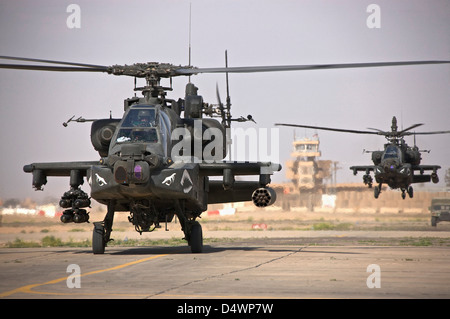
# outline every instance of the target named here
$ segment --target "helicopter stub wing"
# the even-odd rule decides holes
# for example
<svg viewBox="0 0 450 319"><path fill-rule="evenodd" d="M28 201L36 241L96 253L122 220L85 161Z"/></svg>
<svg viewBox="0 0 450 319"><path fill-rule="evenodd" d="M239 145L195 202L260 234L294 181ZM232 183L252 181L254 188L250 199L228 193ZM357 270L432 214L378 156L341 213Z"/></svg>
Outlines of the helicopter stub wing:
<svg viewBox="0 0 450 319"><path fill-rule="evenodd" d="M81 161L77 162L56 162L34 163L27 165L23 167L24 172L33 174L33 187L38 190L42 190L42 186L47 183L47 176L64 176L79 180L87 175L87 171L94 165L101 165L100 161Z"/></svg>
<svg viewBox="0 0 450 319"><path fill-rule="evenodd" d="M351 165L350 170L352 170L354 175L356 175L358 171L364 171L367 175L370 171L374 171L376 166L371 165L369 166L352 166Z"/></svg>
<svg viewBox="0 0 450 319"><path fill-rule="evenodd" d="M413 179L412 183L420 183L433 181L431 182L435 183L435 184L439 182L439 178L436 171L442 167L438 165L415 165L410 168L414 171L418 171L421 173L419 174L413 174ZM424 174L424 171L432 171L431 174Z"/></svg>
<svg viewBox="0 0 450 319"><path fill-rule="evenodd" d="M249 162L227 161L211 163L204 163L199 164L199 174L203 176L222 176L223 180L222 182L223 190L232 190L236 184L234 177L240 175L250 175L259 176L259 181L254 185L259 185L259 187L266 187L270 182L270 175L277 171L281 171L281 165L279 164L268 162Z"/></svg>
<svg viewBox="0 0 450 319"><path fill-rule="evenodd" d="M276 201L276 192L267 186L271 181L270 176L276 171L281 171L281 165L269 162L237 162L226 161L215 163L203 163L199 164L199 173L204 176L222 176L222 181L218 180L211 180L208 184L208 204L247 201L252 200L256 206L261 207L267 206ZM259 180L251 181L235 181L234 177L238 175L250 175L259 176Z"/></svg>
<svg viewBox="0 0 450 319"><path fill-rule="evenodd" d="M200 163L200 170L203 175L210 176L221 176L225 170L231 170L234 175L249 175L268 174L272 174L273 172L281 170L281 165L279 164L268 162L251 162L229 161L221 161L223 162L205 163L207 162Z"/></svg>
<svg viewBox="0 0 450 319"><path fill-rule="evenodd" d="M415 170L436 170L441 168L441 166L437 165L416 165L412 166L412 169Z"/></svg>
<svg viewBox="0 0 450 319"><path fill-rule="evenodd" d="M413 165L411 168L412 171L418 171L421 173L419 174L413 174L412 178L412 183L421 183L433 181L431 182L435 183L435 184L439 182L439 178L436 171L442 167L438 165ZM425 171L432 171L431 174L424 174Z"/></svg>

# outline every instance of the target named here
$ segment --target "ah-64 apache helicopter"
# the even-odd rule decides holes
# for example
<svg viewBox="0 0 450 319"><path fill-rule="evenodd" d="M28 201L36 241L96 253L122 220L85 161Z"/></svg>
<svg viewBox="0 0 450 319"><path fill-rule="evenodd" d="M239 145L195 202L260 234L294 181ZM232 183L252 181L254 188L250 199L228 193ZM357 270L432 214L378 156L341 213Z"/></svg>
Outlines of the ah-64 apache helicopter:
<svg viewBox="0 0 450 319"><path fill-rule="evenodd" d="M69 176L70 190L64 193L60 201L60 206L66 209L61 218L62 222L88 222L89 216L85 208L90 206L91 198L107 206L107 212L103 222L94 222L92 245L94 254L103 254L111 235L115 211L130 211L129 220L140 233L152 230L163 222L169 222L177 216L192 252L201 252L203 248L202 226L196 220L209 204L253 200L256 206L264 207L275 202L275 192L268 185L272 174L281 169L281 165L268 162L240 162L224 161L226 154L226 129L230 127L232 121L246 121L252 119L242 117L235 119L231 117L227 78L227 101L225 106L221 101L218 106L204 103L195 86L189 82L186 86L186 94L184 99L173 100L166 97L166 91L171 89L160 85L160 79L204 73L236 73L351 68L446 63L450 61L421 61L344 64L272 66L252 67L231 67L201 68L160 63L155 62L108 66L14 57L0 56L1 59L46 63L46 65L0 64L0 68L30 70L72 72L102 72L115 75L122 75L146 79L146 86L134 89L142 91L143 97L133 97L124 100L124 113L121 119L112 118L93 120L91 128L91 143L102 159L96 161L35 163L24 166L24 171L32 174L32 186L39 191L47 182L47 176ZM237 175L259 175L258 181L235 181ZM80 187L86 178L91 188L90 198ZM223 180L209 180L214 176L221 176ZM77 118L75 122L86 122L84 118ZM221 116L221 122L213 118ZM205 114L212 118L202 118Z"/></svg>
<svg viewBox="0 0 450 319"><path fill-rule="evenodd" d="M418 132L411 132L409 131L424 124L416 124L404 129L398 131L397 120L395 116L392 119L391 131L368 128L375 131L364 131L324 127L289 124L276 124L276 125L308 128L315 129L362 134L372 134L385 136L388 141L384 146L384 151L372 151L372 160L374 165L364 166L354 166L350 167L355 176L358 171L364 171L363 182L371 189L373 180L369 172L373 171L375 179L379 185L374 187L374 197L378 199L383 183L387 184L390 188L395 189L399 188L402 193L401 195L404 200L407 192L411 199L413 196L413 190L412 183L420 183L429 182L438 183L439 179L436 171L441 167L437 165L421 165L421 150L415 145L411 148L404 140L404 136L412 135L433 134L441 134L450 133L450 131ZM432 171L432 174L424 174L424 171ZM414 174L415 171L420 171L419 175Z"/></svg>

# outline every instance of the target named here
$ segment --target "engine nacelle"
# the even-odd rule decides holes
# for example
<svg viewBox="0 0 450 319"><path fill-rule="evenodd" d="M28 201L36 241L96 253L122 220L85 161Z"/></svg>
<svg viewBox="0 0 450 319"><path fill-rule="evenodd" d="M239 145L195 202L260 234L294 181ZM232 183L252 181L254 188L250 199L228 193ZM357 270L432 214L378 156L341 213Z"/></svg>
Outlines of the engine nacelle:
<svg viewBox="0 0 450 319"><path fill-rule="evenodd" d="M406 162L410 163L413 165L419 165L421 161L421 156L420 152L416 150L408 149L405 153L405 158Z"/></svg>
<svg viewBox="0 0 450 319"><path fill-rule="evenodd" d="M378 165L382 162L381 161L383 155L383 151L373 151L372 154L372 160L374 164L374 165Z"/></svg>
<svg viewBox="0 0 450 319"><path fill-rule="evenodd" d="M227 140L226 131L222 124L215 119L181 119L184 126L184 128L178 133L183 132L183 134L179 136L177 134L173 135L173 141L174 145L182 141L182 146L191 148L187 150L181 147L176 148L182 151L187 151L188 155L200 157L204 160L211 160L211 161L224 159L227 155ZM186 154L180 152L179 156L186 156ZM183 130L187 130L184 133Z"/></svg>
<svg viewBox="0 0 450 319"><path fill-rule="evenodd" d="M97 120L92 123L91 130L91 142L97 152L98 151L101 157L107 157L109 148L112 138L120 119L100 119L102 120Z"/></svg>
<svg viewBox="0 0 450 319"><path fill-rule="evenodd" d="M276 193L272 188L266 187L268 188L259 188L254 191L252 195L252 200L255 206L260 207L266 207L273 204L276 200Z"/></svg>

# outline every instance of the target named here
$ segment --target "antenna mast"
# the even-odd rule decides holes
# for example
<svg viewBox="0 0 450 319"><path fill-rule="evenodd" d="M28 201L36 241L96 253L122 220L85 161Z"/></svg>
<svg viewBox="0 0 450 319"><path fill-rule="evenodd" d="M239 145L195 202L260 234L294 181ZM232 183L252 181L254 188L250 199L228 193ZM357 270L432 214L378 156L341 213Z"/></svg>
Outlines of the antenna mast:
<svg viewBox="0 0 450 319"><path fill-rule="evenodd" d="M191 10L192 4L190 3L189 21L189 39L188 56L188 66L191 66ZM189 74L189 84L190 82L191 77Z"/></svg>

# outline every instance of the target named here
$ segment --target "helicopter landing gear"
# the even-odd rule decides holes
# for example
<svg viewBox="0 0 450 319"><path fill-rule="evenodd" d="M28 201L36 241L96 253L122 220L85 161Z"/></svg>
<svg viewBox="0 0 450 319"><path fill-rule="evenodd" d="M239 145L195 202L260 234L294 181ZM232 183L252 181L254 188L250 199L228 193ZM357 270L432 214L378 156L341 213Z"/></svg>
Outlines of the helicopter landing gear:
<svg viewBox="0 0 450 319"><path fill-rule="evenodd" d="M197 221L193 221L190 226L190 231L188 239L188 243L191 248L191 252L194 253L201 253L203 250L203 242L202 229L201 225Z"/></svg>
<svg viewBox="0 0 450 319"><path fill-rule="evenodd" d="M185 240L187 240L188 244L191 248L191 253L201 253L203 250L203 241L202 228L199 222L194 220L197 216L192 217L187 215L185 211L182 207L182 203L180 201L176 201L177 210L176 214L180 222L182 230L185 235Z"/></svg>
<svg viewBox="0 0 450 319"><path fill-rule="evenodd" d="M410 198L413 198L413 187L411 186L409 186L407 192Z"/></svg>
<svg viewBox="0 0 450 319"><path fill-rule="evenodd" d="M404 199L406 198L406 193L408 193L409 197L412 198L413 198L413 190L412 186L409 186L407 189L403 188L401 189L402 193L401 195L403 200Z"/></svg>
<svg viewBox="0 0 450 319"><path fill-rule="evenodd" d="M377 199L378 198L380 193L381 193L381 183L379 186L375 186L374 189L374 197Z"/></svg>
<svg viewBox="0 0 450 319"><path fill-rule="evenodd" d="M92 249L94 254L103 254L105 250L106 245L105 238L105 231L104 227L103 222L94 222L94 227L92 239Z"/></svg>
<svg viewBox="0 0 450 319"><path fill-rule="evenodd" d="M110 237L112 230L113 221L115 210L115 201L111 200L108 204L107 209L107 214L102 222L94 222L94 227L92 239L92 248L94 254L102 254L105 252L105 248L108 242L112 240Z"/></svg>

